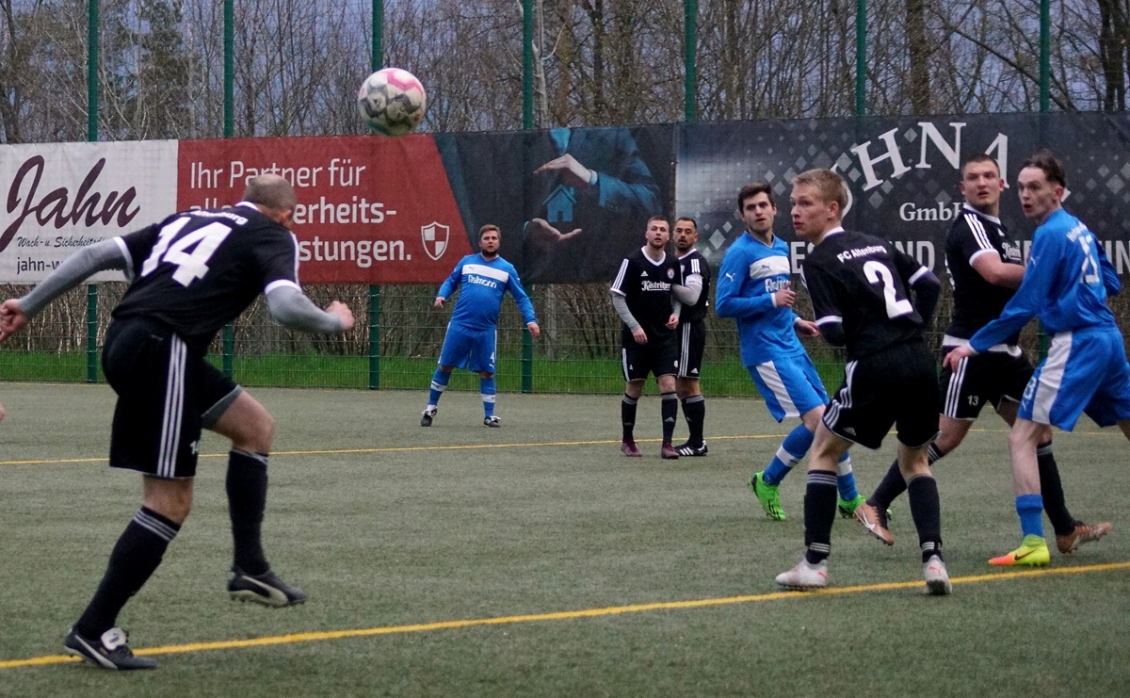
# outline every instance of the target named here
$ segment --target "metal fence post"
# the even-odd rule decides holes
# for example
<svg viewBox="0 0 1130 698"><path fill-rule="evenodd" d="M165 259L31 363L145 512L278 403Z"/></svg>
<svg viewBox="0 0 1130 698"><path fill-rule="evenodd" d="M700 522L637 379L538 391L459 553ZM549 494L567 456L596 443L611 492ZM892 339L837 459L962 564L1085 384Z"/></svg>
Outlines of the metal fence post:
<svg viewBox="0 0 1130 698"><path fill-rule="evenodd" d="M97 305L98 295L98 286L90 283L87 287L87 360L86 383L97 383L98 353L97 345L98 327Z"/></svg>
<svg viewBox="0 0 1130 698"><path fill-rule="evenodd" d="M88 7L88 52L87 63L88 95L87 141L94 142L98 140L98 110L99 96L97 71L99 48L99 0L90 0ZM98 286L90 283L87 287L87 369L86 382L91 383L97 382L97 308Z"/></svg>
<svg viewBox="0 0 1130 698"><path fill-rule="evenodd" d="M379 389L380 385L380 289L379 285L370 285L369 291L369 390Z"/></svg>
<svg viewBox="0 0 1130 698"><path fill-rule="evenodd" d="M533 338L527 326L523 331L522 338L522 356L521 363L522 369L521 392L526 393L533 393ZM528 291L532 299L534 290L532 285Z"/></svg>

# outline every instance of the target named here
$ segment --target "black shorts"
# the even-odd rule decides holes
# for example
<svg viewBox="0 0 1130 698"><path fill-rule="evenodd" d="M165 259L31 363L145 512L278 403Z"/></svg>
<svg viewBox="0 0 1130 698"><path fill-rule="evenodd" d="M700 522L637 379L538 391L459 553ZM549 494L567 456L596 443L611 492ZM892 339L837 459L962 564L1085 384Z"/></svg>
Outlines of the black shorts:
<svg viewBox="0 0 1130 698"><path fill-rule="evenodd" d="M999 409L1001 401L1006 399L1018 404L1034 371L1033 366L1023 354L1017 356L996 352L988 352L964 358L960 363L956 372L944 366L940 375L941 414L954 419L973 421L977 418L983 406L989 402ZM954 347L948 347L943 350L948 354Z"/></svg>
<svg viewBox="0 0 1130 698"><path fill-rule="evenodd" d="M184 341L164 325L146 319L133 318L113 321L107 330L102 359L103 371L118 397L113 419L110 454L111 467L131 469L161 478L189 478L195 475L201 428L212 426L237 397L242 388L201 357L188 352Z"/></svg>
<svg viewBox="0 0 1130 698"><path fill-rule="evenodd" d="M874 355L846 364L844 383L831 399L823 418L824 424L837 436L872 449L878 448L893 424L897 427L898 440L908 447L919 448L929 444L938 434L939 417L937 408L939 395L936 361L924 341L894 345Z"/></svg>
<svg viewBox="0 0 1130 698"><path fill-rule="evenodd" d="M680 324L677 330L679 344L678 371L677 378L683 378L700 379L700 375L705 344L706 334L705 322L700 320Z"/></svg>
<svg viewBox="0 0 1130 698"><path fill-rule="evenodd" d="M622 369L626 382L645 380L650 373L658 377L665 375L676 375L678 371L679 346L676 340L676 335L672 334L667 340L649 342L641 345L633 341L625 341L622 351Z"/></svg>

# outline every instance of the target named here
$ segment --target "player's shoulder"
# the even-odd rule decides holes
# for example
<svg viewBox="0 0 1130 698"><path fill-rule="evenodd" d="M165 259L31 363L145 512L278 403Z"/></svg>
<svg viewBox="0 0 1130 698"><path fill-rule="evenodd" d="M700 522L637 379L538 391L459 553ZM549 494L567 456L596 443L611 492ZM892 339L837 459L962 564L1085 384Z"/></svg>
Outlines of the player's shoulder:
<svg viewBox="0 0 1130 698"><path fill-rule="evenodd" d="M1064 234L1070 233L1079 228L1086 230L1086 226L1080 219L1061 207L1057 209L1047 216L1042 224L1037 228L1037 232L1045 231L1050 232Z"/></svg>
<svg viewBox="0 0 1130 698"><path fill-rule="evenodd" d="M982 235L988 231L994 231L999 234L1003 229L999 220L965 206L960 211L949 227L948 238L962 238Z"/></svg>

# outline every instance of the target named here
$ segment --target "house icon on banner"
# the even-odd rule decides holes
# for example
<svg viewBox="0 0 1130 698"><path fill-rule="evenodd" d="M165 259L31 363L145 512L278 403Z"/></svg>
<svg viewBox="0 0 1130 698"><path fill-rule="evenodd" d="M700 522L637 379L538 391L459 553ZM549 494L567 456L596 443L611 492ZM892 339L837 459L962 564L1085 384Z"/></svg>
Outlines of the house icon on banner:
<svg viewBox="0 0 1130 698"><path fill-rule="evenodd" d="M576 202L575 189L559 183L550 193L543 202L547 209L546 220L551 223L573 222L573 206Z"/></svg>

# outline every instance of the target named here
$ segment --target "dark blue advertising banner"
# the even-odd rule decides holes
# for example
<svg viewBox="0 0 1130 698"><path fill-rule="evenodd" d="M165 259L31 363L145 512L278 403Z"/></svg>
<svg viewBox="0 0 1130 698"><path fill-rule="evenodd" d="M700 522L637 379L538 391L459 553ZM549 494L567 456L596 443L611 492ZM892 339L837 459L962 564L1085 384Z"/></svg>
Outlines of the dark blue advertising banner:
<svg viewBox="0 0 1130 698"><path fill-rule="evenodd" d="M791 226L789 199L792 177L809 168L832 168L846 179L850 198L843 225L888 239L939 274L944 274L944 238L963 202L958 186L962 164L975 154L986 153L998 161L1008 188L1001 197L1001 218L1014 239L1022 240L1026 252L1035 224L1024 218L1014 186L1023 159L1045 146L1064 162L1069 184L1064 207L1081 218L1101 240L1120 275L1130 271L1130 118L1123 114L1020 114L741 122L718 124L692 124L681 126L673 213L698 219L701 251L716 265L730 242L744 231L737 213L736 193L746 182L763 181L772 185L778 210L774 232L792 246L794 272L808 245L797 240Z"/></svg>
<svg viewBox="0 0 1130 698"><path fill-rule="evenodd" d="M975 154L986 153L998 160L1008 187L1001 199L1001 216L1007 229L1026 249L1035 225L1023 217L1014 185L1021 162L1041 147L1049 148L1065 163L1069 189L1064 205L1087 224L1106 245L1108 255L1120 274L1130 273L1130 122L1128 115L1059 113L760 121L624 127L559 129L518 133L438 134L434 136L472 248L476 250L478 228L490 222L503 230L503 255L516 264L525 283L609 281L623 258L643 244L646 221L651 215L690 216L699 222L699 250L715 265L743 227L737 215L736 194L745 183L761 180L772 185L778 210L775 232L791 244L795 270L807 251L791 230L789 203L792 177L809 168L830 167L846 178L850 197L844 226L887 238L941 275L944 271L944 238L963 201L958 188L962 163Z"/></svg>

